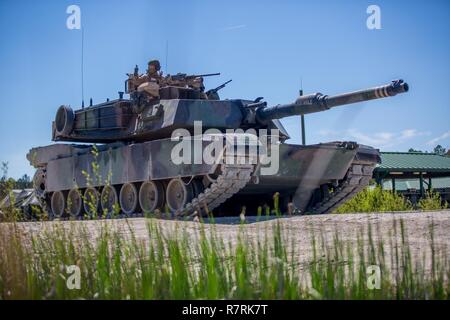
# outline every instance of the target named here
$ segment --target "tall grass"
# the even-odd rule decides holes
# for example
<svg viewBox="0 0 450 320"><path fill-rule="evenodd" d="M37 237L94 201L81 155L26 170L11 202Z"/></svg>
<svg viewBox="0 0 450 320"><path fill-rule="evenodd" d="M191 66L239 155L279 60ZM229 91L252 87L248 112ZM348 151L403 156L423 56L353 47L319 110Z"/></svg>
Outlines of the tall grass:
<svg viewBox="0 0 450 320"><path fill-rule="evenodd" d="M355 242L341 240L337 229L332 239L328 239L319 232L312 233L310 247L312 254L306 261L299 258L299 246L288 236L294 231L279 221L263 224L264 228L255 239L248 235L245 227L241 226L236 239L230 240L217 231L216 226L194 223L190 233L182 224L191 222L170 222L171 227L164 226L154 219L147 219L147 235L138 239L130 226L127 235L113 225L114 221L99 221L100 225L95 236L85 227L86 223L54 223L44 231L32 234L23 232L19 224L3 224L0 235L0 299L7 299L448 299L450 290L448 280L450 275L449 258L444 250L435 244L432 228L430 232L429 255L418 259L411 252L403 223L399 221L395 222L393 235L386 239L380 236L379 230L361 230ZM65 268L70 265L79 266L81 273L81 288L71 290L65 285L69 275ZM367 287L367 268L370 264L379 266L381 271L380 288L371 290Z"/></svg>

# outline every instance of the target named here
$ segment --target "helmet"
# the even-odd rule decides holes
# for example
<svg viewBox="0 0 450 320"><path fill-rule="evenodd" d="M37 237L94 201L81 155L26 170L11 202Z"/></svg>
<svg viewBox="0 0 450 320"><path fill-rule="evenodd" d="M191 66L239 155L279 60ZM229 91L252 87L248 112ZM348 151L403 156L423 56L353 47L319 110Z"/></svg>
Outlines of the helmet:
<svg viewBox="0 0 450 320"><path fill-rule="evenodd" d="M154 68L158 71L159 71L161 67L160 66L160 62L157 60L151 60L151 62L150 60L148 64L149 66L152 65L156 67Z"/></svg>

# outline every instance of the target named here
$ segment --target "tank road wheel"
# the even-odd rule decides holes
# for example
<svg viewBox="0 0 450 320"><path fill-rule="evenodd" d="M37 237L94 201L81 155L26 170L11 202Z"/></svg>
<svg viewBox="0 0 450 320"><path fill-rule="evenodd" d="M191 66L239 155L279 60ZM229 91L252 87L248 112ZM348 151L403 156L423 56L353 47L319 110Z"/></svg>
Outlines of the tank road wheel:
<svg viewBox="0 0 450 320"><path fill-rule="evenodd" d="M106 185L108 186L104 186L101 195L101 201L100 201L102 209L102 213L105 212L108 216L115 213L119 213L114 211L119 207L119 198L115 187L110 185Z"/></svg>
<svg viewBox="0 0 450 320"><path fill-rule="evenodd" d="M51 209L52 213L55 218L60 218L64 215L66 207L66 200L62 191L57 191L52 194L51 199Z"/></svg>
<svg viewBox="0 0 450 320"><path fill-rule="evenodd" d="M186 185L181 179L176 178L171 180L170 181L167 187L166 194L167 200L167 204L169 208L172 212L176 212L178 210L183 208L188 203L193 199L194 195L194 189L192 183Z"/></svg>
<svg viewBox="0 0 450 320"><path fill-rule="evenodd" d="M139 202L140 206L144 213L149 213L154 211L154 210L162 208L164 204L164 188L161 182L157 181L145 181L141 186L139 192Z"/></svg>
<svg viewBox="0 0 450 320"><path fill-rule="evenodd" d="M44 170L45 169L38 169L35 174L33 178L33 186L37 196L41 198L44 198L46 190L46 186L45 182L46 178L46 174Z"/></svg>
<svg viewBox="0 0 450 320"><path fill-rule="evenodd" d="M77 189L73 189L69 191L67 199L67 210L71 217L76 218L82 215L83 203L81 194L79 190Z"/></svg>
<svg viewBox="0 0 450 320"><path fill-rule="evenodd" d="M127 215L130 215L136 212L138 208L138 202L139 202L137 189L135 185L132 183L125 183L121 188L119 196L119 200L122 211Z"/></svg>
<svg viewBox="0 0 450 320"><path fill-rule="evenodd" d="M98 215L99 211L99 200L100 196L98 190L92 187L90 187L85 190L84 195L84 199L83 203L84 211L91 217Z"/></svg>

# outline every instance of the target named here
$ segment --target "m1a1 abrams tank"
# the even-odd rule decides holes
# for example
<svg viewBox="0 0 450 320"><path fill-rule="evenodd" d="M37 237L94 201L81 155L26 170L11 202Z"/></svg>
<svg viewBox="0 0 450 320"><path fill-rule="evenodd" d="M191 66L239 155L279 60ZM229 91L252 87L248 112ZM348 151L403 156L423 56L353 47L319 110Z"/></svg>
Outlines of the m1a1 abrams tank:
<svg viewBox="0 0 450 320"><path fill-rule="evenodd" d="M289 136L278 119L293 116L325 111L338 106L393 96L408 91L408 85L400 79L382 86L331 96L315 93L298 97L293 103L268 107L261 97L255 100L237 99L220 99L217 90L224 86L204 92L202 76L181 76L146 81L142 91L143 82L136 73L126 81L126 91L131 97L125 100L121 91L118 99L76 110L64 105L58 108L53 126L53 141L70 143L59 143L31 149L27 157L37 171L34 177L34 188L52 217L70 217L77 218L87 215L120 213L128 216L140 212L171 211L173 217L210 213L238 214L234 207L245 205L250 208L268 203L275 192L279 194L282 212L289 206L301 213L329 213L369 184L374 167L380 162L379 150L352 142L330 142L304 146L285 143ZM234 145L227 145L219 152L212 152L213 161L206 162L194 155L199 151L201 155L218 137L238 142ZM252 137L262 138L260 129L277 129L279 134L275 139L271 132L264 135L269 142L261 155L249 143ZM194 147L192 154L181 152L184 159L192 160L181 163L173 157L181 141ZM279 165L273 173L268 168L268 155ZM174 140L172 133L178 129L186 134ZM202 134L205 130L213 128L215 133ZM201 121L202 131L198 132L195 126Z"/></svg>

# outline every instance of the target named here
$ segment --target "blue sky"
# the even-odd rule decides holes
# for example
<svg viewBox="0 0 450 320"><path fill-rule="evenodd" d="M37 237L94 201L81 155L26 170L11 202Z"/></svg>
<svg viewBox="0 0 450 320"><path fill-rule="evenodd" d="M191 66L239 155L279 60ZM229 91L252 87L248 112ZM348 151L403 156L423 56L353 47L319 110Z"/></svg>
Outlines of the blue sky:
<svg viewBox="0 0 450 320"><path fill-rule="evenodd" d="M221 72L222 76L206 79L207 88L216 86L229 79L234 79L221 93L222 98L255 98L263 95L270 105L291 102L296 98L302 78L305 93L318 92L333 94L383 84L400 77L410 82L410 92L393 98L344 107L306 117L307 144L337 140L353 140L389 151L405 151L411 147L429 151L438 143L450 148L450 1L423 1L241 1L15 1L1 0L0 5L0 138L0 161L9 161L10 176L18 177L25 173L32 175L34 171L25 158L27 151L34 146L51 144L51 122L59 105L66 103L77 109L81 102L81 31L66 29L66 8L73 3L80 6L85 39L84 71L84 89L86 102L92 96L94 103L117 97L117 91L122 90L125 76L137 63L144 72L148 59L159 58L165 68L166 44L168 40L168 73L198 73ZM369 30L366 26L367 8L372 3L381 8L381 30ZM300 141L299 116L282 120L292 137L292 144Z"/></svg>

